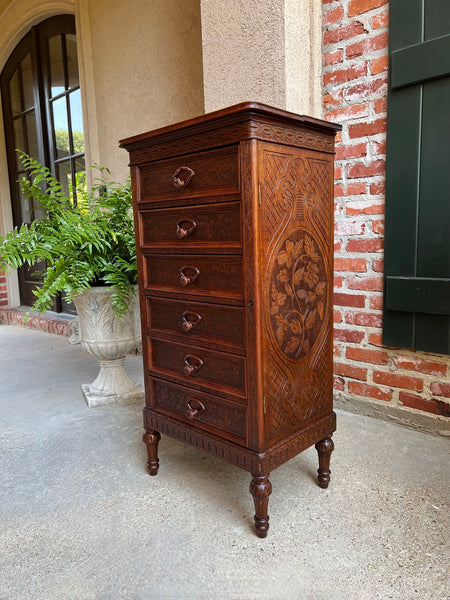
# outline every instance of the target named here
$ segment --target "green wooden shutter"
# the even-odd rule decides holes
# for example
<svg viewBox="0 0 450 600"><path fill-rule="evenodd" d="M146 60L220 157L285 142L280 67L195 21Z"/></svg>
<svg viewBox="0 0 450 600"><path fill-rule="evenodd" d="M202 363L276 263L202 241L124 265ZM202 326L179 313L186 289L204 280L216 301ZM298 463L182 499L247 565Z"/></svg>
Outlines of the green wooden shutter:
<svg viewBox="0 0 450 600"><path fill-rule="evenodd" d="M384 301L383 344L446 354L450 354L450 0L390 0L390 37L389 41L390 79L388 105L386 184L385 279Z"/></svg>

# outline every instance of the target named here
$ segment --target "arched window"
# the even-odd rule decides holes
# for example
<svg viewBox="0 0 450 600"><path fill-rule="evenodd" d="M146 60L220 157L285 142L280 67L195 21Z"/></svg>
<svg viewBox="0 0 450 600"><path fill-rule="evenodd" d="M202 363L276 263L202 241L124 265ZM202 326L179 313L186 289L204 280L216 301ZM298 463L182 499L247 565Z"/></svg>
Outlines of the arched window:
<svg viewBox="0 0 450 600"><path fill-rule="evenodd" d="M70 15L61 15L45 20L36 26L25 36L12 53L1 74L1 86L14 226L29 223L40 217L39 208L23 196L19 182L26 173L17 157L16 149L22 150L37 159L51 170L68 192L70 182L75 182L76 174L85 171L85 154L75 27L75 18ZM23 268L19 270L20 304L31 305L35 298L32 291L39 282L29 269ZM58 296L55 300L54 310L58 312L73 312L73 308Z"/></svg>

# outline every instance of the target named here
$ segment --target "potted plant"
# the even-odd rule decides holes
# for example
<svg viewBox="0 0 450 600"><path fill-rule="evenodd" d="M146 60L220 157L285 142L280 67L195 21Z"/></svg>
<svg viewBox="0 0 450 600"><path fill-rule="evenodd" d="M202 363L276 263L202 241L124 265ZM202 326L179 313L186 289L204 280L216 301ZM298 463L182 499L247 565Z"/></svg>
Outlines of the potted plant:
<svg viewBox="0 0 450 600"><path fill-rule="evenodd" d="M140 343L139 313L137 294L137 270L132 211L131 188L129 180L123 185L110 181L108 169L97 167L99 174L88 191L85 177L79 177L75 190L71 185L68 193L64 192L63 186L53 177L49 170L27 155L21 152L20 157L28 175L20 181L24 193L42 208L44 217L28 225L23 225L6 234L5 238L0 237L0 269L18 268L26 264L32 266L45 261L47 266L41 284L34 292L37 298L32 309L42 313L50 309L56 293L63 292L67 300L75 303L79 320L81 347L100 361L100 373L92 384L82 384L82 390L88 406L144 397L142 388L130 379L123 367L125 356Z"/></svg>

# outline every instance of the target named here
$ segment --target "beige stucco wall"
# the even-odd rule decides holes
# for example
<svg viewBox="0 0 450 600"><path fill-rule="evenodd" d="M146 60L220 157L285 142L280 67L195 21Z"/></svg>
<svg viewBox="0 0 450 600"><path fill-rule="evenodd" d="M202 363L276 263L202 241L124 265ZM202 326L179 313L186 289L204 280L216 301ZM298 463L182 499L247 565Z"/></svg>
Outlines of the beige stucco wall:
<svg viewBox="0 0 450 600"><path fill-rule="evenodd" d="M321 0L285 0L285 40L285 62L286 110L321 118L323 114L322 101L322 50L321 46L322 26L322 12Z"/></svg>
<svg viewBox="0 0 450 600"><path fill-rule="evenodd" d="M244 101L258 101L299 113L320 117L322 113L321 96L321 0L226 0L201 0L203 64L205 107L206 112Z"/></svg>
<svg viewBox="0 0 450 600"><path fill-rule="evenodd" d="M127 171L127 153L117 147L119 139L195 116L203 113L203 92L200 13L199 0L135 0L131 3L120 0L91 0L88 5L91 51L98 146L98 161L111 169L115 178L123 178Z"/></svg>
<svg viewBox="0 0 450 600"><path fill-rule="evenodd" d="M244 101L257 101L281 107L285 106L285 97L284 72L285 68L284 51L284 0L226 0L201 0L205 108L206 112Z"/></svg>

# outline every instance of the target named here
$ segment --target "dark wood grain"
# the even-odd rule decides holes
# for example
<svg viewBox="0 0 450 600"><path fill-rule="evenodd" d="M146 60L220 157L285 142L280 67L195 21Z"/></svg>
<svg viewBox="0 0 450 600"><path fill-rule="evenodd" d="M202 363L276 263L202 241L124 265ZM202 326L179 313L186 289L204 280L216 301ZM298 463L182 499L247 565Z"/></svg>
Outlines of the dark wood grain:
<svg viewBox="0 0 450 600"><path fill-rule="evenodd" d="M161 437L159 432L153 430L147 429L143 435L143 440L147 447L148 458L147 463L147 468L150 475L155 476L157 475L159 467L158 450L158 444Z"/></svg>
<svg viewBox="0 0 450 600"><path fill-rule="evenodd" d="M318 481L319 486L324 489L328 487L330 479L330 462L331 454L334 449L334 443L330 436L316 443L315 447L318 453L319 458Z"/></svg>
<svg viewBox="0 0 450 600"><path fill-rule="evenodd" d="M170 415L176 418L194 424L200 428L229 437L230 435L241 443L245 441L247 429L247 405L229 401L174 384L170 384L156 378L151 378L153 409ZM197 409L196 413L192 415L192 409Z"/></svg>
<svg viewBox="0 0 450 600"><path fill-rule="evenodd" d="M258 536L265 537L269 528L268 502L272 487L268 475L277 467L314 444L319 454L319 486L328 486L335 419L332 409L333 165L335 125L253 103L246 103L126 140L121 144L129 150L131 159L146 373L146 404L144 419L153 472L157 469L156 438L152 432L160 432L219 457L253 474L250 489L255 505L255 529Z"/></svg>
<svg viewBox="0 0 450 600"><path fill-rule="evenodd" d="M186 155L181 158L173 159L151 163L140 171L141 181L141 195L138 201L143 201L154 198L158 198L162 201L175 197L211 195L213 193L232 193L239 190L238 158L238 146L204 153ZM183 185L177 184L178 179L176 175L181 169L192 172L190 177L183 180L187 182Z"/></svg>
<svg viewBox="0 0 450 600"><path fill-rule="evenodd" d="M243 298L242 258L233 256L224 256L219 259L212 256L172 255L145 254L143 259L145 276L144 283L145 288L151 291L153 290L181 292L187 297L191 294L201 294L206 297L213 295L226 297ZM187 283L183 280L184 276L190 279ZM199 274L195 275L197 269Z"/></svg>
<svg viewBox="0 0 450 600"><path fill-rule="evenodd" d="M218 352L203 348L199 346L175 343L153 337L151 341L151 357L149 361L149 369L152 374L171 376L181 380L184 384L197 387L213 386L223 386L237 394L246 397L246 359L242 356L238 356L223 352ZM190 373L187 365L198 366Z"/></svg>
<svg viewBox="0 0 450 600"><path fill-rule="evenodd" d="M252 472L252 480L250 484L250 492L254 499L255 511L254 522L255 520L255 530L259 538L266 538L269 526L268 505L269 497L272 491L272 486L268 475L254 474Z"/></svg>
<svg viewBox="0 0 450 600"><path fill-rule="evenodd" d="M235 352L244 353L244 308L200 302L179 301L147 296L147 322L149 331L162 335L175 336L182 339L183 343L204 344L215 349L222 349L227 346Z"/></svg>
<svg viewBox="0 0 450 600"><path fill-rule="evenodd" d="M141 246L156 251L166 252L171 250L184 253L188 247L201 252L203 248L210 249L219 248L226 246L228 250L236 249L238 252L241 248L241 202L231 202L203 206L172 208L164 210L145 210L140 212L140 220Z"/></svg>

